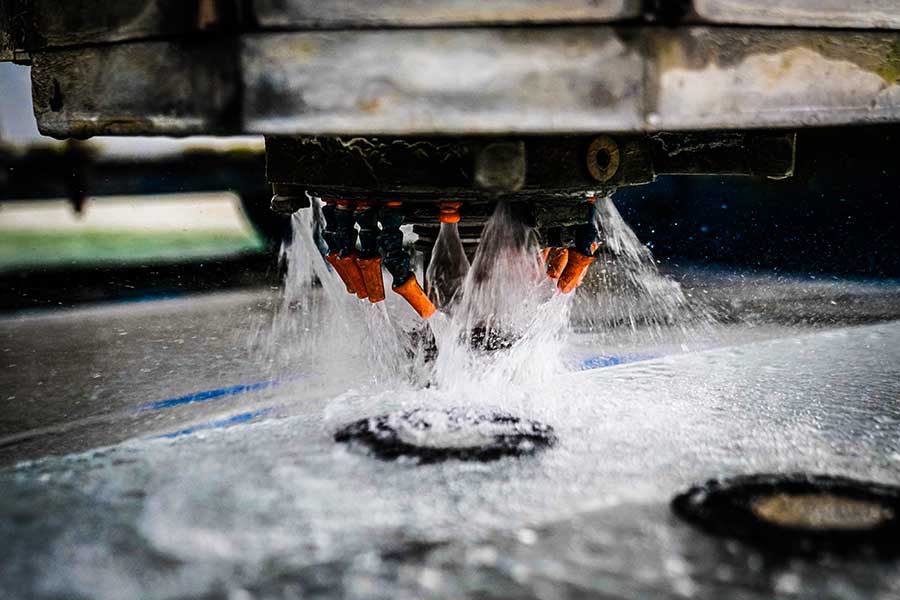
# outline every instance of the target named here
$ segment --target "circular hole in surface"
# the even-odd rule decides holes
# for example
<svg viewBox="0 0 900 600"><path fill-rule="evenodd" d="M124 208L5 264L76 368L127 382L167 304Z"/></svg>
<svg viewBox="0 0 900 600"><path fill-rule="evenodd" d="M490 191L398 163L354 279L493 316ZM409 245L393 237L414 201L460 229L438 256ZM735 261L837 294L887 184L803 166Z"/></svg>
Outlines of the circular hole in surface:
<svg viewBox="0 0 900 600"><path fill-rule="evenodd" d="M353 422L337 431L333 437L336 441L360 448L382 460L410 459L420 463L432 463L452 459L462 460L489 461L504 457L529 455L555 444L556 436L550 426L534 421L522 419L498 410L477 410L466 408L445 409L417 409L386 414Z"/></svg>
<svg viewBox="0 0 900 600"><path fill-rule="evenodd" d="M678 516L709 533L725 537L740 539L768 551L781 554L855 553L863 550L878 554L900 555L900 487L839 477L802 474L760 474L706 482L676 496L672 502L672 509Z"/></svg>
<svg viewBox="0 0 900 600"><path fill-rule="evenodd" d="M597 168L601 171L605 171L609 166L611 161L611 157L609 153L606 149L601 148L596 152L595 157L595 161Z"/></svg>

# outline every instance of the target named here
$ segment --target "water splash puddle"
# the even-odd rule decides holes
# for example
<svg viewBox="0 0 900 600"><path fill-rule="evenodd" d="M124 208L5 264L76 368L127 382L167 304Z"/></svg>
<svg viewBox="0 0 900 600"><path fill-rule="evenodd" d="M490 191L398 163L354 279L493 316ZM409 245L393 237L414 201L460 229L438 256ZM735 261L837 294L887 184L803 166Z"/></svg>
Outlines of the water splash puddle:
<svg viewBox="0 0 900 600"><path fill-rule="evenodd" d="M452 408L446 410L418 409L387 414L354 422L337 431L333 437L336 441L348 444L352 447L360 447L372 455L383 460L407 459L422 464L456 460L488 462L507 456L527 456L556 444L556 436L550 426L534 421L521 419L503 411L494 409L477 411L470 408Z"/></svg>
<svg viewBox="0 0 900 600"><path fill-rule="evenodd" d="M564 373L577 370L569 345L573 296L582 296L581 309L592 316L587 321L605 330L610 322L627 322L632 328L647 319L659 330L677 322L689 303L678 284L661 274L648 249L641 244L607 198L601 200L596 217L606 236L603 264L618 263L617 279L603 280L603 289L621 302L595 297L586 281L583 291L562 294L555 280L547 276L540 239L517 203L499 203L485 226L471 266L460 279L459 286L435 314L424 321L394 292L375 304L346 293L346 287L322 258L314 237L321 204L314 198L313 209L293 215L293 244L285 249L287 268L283 301L263 342L274 371L273 379L301 364L313 365L322 380L334 382L334 388L364 390L365 409L340 423L371 415L338 431L336 440L363 446L378 458L410 457L422 463L455 458L488 461L509 454L524 455L553 443L552 429L527 419L556 423L554 411L562 403L550 397L539 410L519 399ZM383 400L408 390L422 397L427 388L452 401L421 411L384 415L389 411L419 407L419 403L385 407ZM584 369L630 362L634 357L611 357L586 362ZM440 418L451 425L442 429L436 427ZM459 407L456 412L440 412L450 406Z"/></svg>
<svg viewBox="0 0 900 600"><path fill-rule="evenodd" d="M798 474L784 475L761 474L722 480L712 480L677 496L672 502L672 509L678 516L712 534L740 539L771 553L800 555L869 553L883 555L900 555L900 487L831 476Z"/></svg>

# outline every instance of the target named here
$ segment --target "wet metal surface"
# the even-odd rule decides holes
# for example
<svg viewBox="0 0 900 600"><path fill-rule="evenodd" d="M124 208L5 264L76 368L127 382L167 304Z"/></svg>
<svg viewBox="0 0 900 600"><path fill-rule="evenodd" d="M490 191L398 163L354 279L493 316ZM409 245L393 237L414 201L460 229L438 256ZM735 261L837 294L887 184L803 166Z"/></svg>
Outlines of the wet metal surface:
<svg viewBox="0 0 900 600"><path fill-rule="evenodd" d="M848 327L840 322L840 306L852 313L896 287L845 282L772 281L761 277L743 286L719 283L710 288L746 307L753 297L752 320L723 327L706 339L645 340L583 333L571 338L571 357L597 369L568 373L523 390L513 383L485 398L446 397L437 389L384 389L356 377L358 365L330 364L343 379L331 388L314 377L325 365L298 365L293 378L266 379L266 363L247 361L246 338L262 295L212 295L176 301L88 309L0 321L3 388L16 394L2 399L7 432L27 433L43 426L71 423L51 435L7 440L0 478L0 537L8 544L0 568L0 586L12 597L164 598L217 596L393 598L500 597L532 598L617 597L668 598L895 598L900 591L900 570L893 559L873 560L853 555L783 561L749 545L708 535L675 517L668 506L673 495L709 478L768 473L824 473L883 484L900 483L900 326L895 315L878 302L869 325ZM427 465L379 461L333 442L334 431L362 418L415 408L444 409L466 401L483 406L488 400L517 416L551 425L559 443L533 456L482 463L453 460ZM87 452L39 459L69 449ZM827 309L817 327L817 306ZM806 309L805 320L790 316Z"/></svg>

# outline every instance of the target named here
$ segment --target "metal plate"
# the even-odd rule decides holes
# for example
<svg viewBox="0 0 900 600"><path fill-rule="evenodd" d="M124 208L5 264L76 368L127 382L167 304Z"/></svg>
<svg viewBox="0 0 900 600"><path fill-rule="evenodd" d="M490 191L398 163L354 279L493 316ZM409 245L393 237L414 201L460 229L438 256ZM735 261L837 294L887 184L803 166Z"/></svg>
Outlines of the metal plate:
<svg viewBox="0 0 900 600"><path fill-rule="evenodd" d="M641 14L640 0L491 0L486 2L481 0L358 0L353 2L313 0L255 0L253 6L258 23L264 27L416 26L427 25L449 25L491 23L536 23L615 20L635 17Z"/></svg>
<svg viewBox="0 0 900 600"><path fill-rule="evenodd" d="M898 563L855 557L840 561L767 561L752 549L701 533L672 516L667 505L674 491L712 476L756 472L825 470L862 480L900 482L900 326L894 322L865 327L775 327L770 320L800 298L816 299L803 313L815 323L837 301L849 315L872 306L873 292L893 294L895 316L897 286L821 278L813 291L809 277L742 278L742 273L694 270L739 305L765 296L770 304L751 324L739 322L690 339L691 352L679 352L667 336L605 330L572 340L572 347L646 356L677 352L659 359L555 377L522 393L508 385L505 400L521 415L541 415L561 440L557 448L528 459L479 464L454 461L416 468L337 451L329 433L345 423L380 412L447 405L446 392L433 388L411 393L406 382L369 392L365 359L339 371L327 388L310 377L265 390L154 410L138 410L142 403L226 385L247 384L272 368L262 357L234 350L235 341L250 337L268 293L207 295L173 300L98 306L0 321L0 334L19 356L41 357L1 371L2 388L18 398L5 404L4 424L23 435L1 448L0 530L5 550L0 586L9 598L109 598L126 590L139 599L221 596L222 589L243 589L258 597L359 597L361 588L377 598L496 598L799 599L900 597ZM141 439L269 406L285 411L263 422L161 440ZM395 551L403 540L418 544L417 551ZM46 456L95 449L82 455Z"/></svg>
<svg viewBox="0 0 900 600"><path fill-rule="evenodd" d="M327 133L472 133L588 131L639 128L643 67L639 51L609 27L546 29L470 29L431 31L353 31L249 36L244 39L242 63L245 79L245 116L248 130L272 134L308 132Z"/></svg>
<svg viewBox="0 0 900 600"><path fill-rule="evenodd" d="M688 129L766 127L793 127L886 122L900 120L900 33L738 29L734 28L691 28L655 31L651 39L653 61L649 68L651 83L648 90L646 124L651 129Z"/></svg>
<svg viewBox="0 0 900 600"><path fill-rule="evenodd" d="M647 183L660 174L719 174L752 175L782 178L791 175L794 167L794 135L780 131L770 132L751 131L720 133L671 133L605 136L552 136L513 138L376 137L272 136L266 138L267 179L274 184L296 186L320 197L402 199L406 201L432 201L446 197L469 201L495 201L505 195L520 200L573 199L604 195L616 187ZM520 145L524 160L523 179L518 187L485 189L479 182L484 167L478 158L497 143ZM591 148L600 140L619 155L620 164L606 181L600 181L590 174L588 163L597 153ZM494 167L500 171L510 167L505 163Z"/></svg>
<svg viewBox="0 0 900 600"><path fill-rule="evenodd" d="M203 42L140 42L35 54L33 75L35 110L42 132L59 136L216 133L393 135L546 134L820 126L900 122L900 32L866 32L694 27L684 28L565 27L544 28L465 28L434 30L378 30L249 34L239 38L222 37Z"/></svg>
<svg viewBox="0 0 900 600"><path fill-rule="evenodd" d="M231 0L118 0L114 2L99 2L93 0L0 0L0 60L11 58L11 49L34 53L43 49L182 35L220 26L233 26L238 20L237 4Z"/></svg>
<svg viewBox="0 0 900 600"><path fill-rule="evenodd" d="M265 133L530 133L801 126L895 121L900 118L900 34L710 28L621 30L606 27L519 31L499 30L310 33L252 36L245 40L243 62L246 81L246 123L250 131Z"/></svg>
<svg viewBox="0 0 900 600"><path fill-rule="evenodd" d="M694 8L698 15L712 22L769 25L810 26L853 28L863 28L900 29L900 4L895 0L868 0L855 2L846 0L694 0Z"/></svg>
<svg viewBox="0 0 900 600"><path fill-rule="evenodd" d="M235 103L240 78L233 52L226 42L143 42L38 54L34 56L32 75L34 110L41 133L56 137L86 137L94 135L184 135L204 133L224 133L240 129Z"/></svg>
<svg viewBox="0 0 900 600"><path fill-rule="evenodd" d="M196 29L197 13L197 2L186 2L182 0L118 0L114 2L97 2L93 0L67 0L63 3L53 0L33 0L32 14L34 31L39 35L38 46L55 47L86 43L111 42L153 36L180 34Z"/></svg>

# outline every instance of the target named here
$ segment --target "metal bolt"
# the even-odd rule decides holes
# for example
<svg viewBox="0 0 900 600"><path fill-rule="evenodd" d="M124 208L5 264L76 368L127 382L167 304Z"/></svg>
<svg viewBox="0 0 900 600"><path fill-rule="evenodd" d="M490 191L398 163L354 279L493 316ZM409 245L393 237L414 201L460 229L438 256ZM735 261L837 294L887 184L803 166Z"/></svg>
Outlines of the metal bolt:
<svg viewBox="0 0 900 600"><path fill-rule="evenodd" d="M526 166L525 159L525 147L523 142L495 142L487 145L478 152L475 163L475 182L482 189L493 191L516 191L524 187Z"/></svg>
<svg viewBox="0 0 900 600"><path fill-rule="evenodd" d="M621 161L619 147L611 137L604 135L593 140L589 147L586 158L588 170L593 178L602 183L606 182L613 178L618 170Z"/></svg>

